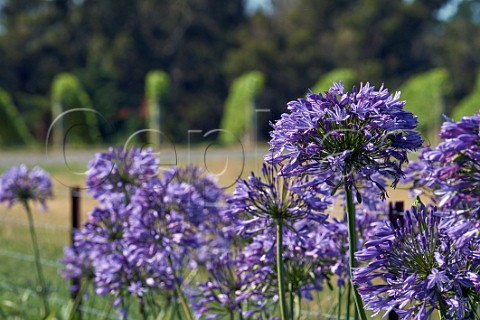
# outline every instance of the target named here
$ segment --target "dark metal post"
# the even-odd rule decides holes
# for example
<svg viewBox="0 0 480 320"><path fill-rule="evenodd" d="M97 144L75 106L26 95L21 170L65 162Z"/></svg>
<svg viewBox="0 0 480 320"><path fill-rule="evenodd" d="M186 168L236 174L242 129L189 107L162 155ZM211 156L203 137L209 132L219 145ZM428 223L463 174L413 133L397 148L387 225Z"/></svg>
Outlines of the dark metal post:
<svg viewBox="0 0 480 320"><path fill-rule="evenodd" d="M394 228L398 228L402 226L403 226L403 222L404 202L402 201L398 202L394 203L390 202L389 205L389 218L390 222ZM389 314L389 320L399 320L399 316L395 311L391 311Z"/></svg>
<svg viewBox="0 0 480 320"><path fill-rule="evenodd" d="M74 232L80 228L80 197L81 195L79 187L73 187L70 189L71 201L71 241L72 247L75 251L74 240ZM74 301L76 299L80 289L81 282L80 278L72 279L72 286L74 289L71 293L71 297ZM81 319L81 313L78 308L78 319Z"/></svg>
<svg viewBox="0 0 480 320"><path fill-rule="evenodd" d="M403 225L403 221L404 203L403 201L392 203L391 201L389 204L389 219L391 223L394 228L398 228L400 227L399 222Z"/></svg>

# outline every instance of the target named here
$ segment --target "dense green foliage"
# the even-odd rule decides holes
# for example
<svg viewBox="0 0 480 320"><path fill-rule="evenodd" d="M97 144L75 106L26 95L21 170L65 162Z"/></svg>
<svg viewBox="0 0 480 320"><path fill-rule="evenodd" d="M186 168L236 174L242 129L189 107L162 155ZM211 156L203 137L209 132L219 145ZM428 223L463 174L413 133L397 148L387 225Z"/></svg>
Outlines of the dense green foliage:
<svg viewBox="0 0 480 320"><path fill-rule="evenodd" d="M162 114L163 114L162 105L166 102L166 98L170 87L170 81L168 76L169 75L162 71L152 71L147 74L145 82L145 94L147 101L147 128L152 131L149 131L148 141L157 145L160 143L160 139L159 133L162 129L162 121L163 123Z"/></svg>
<svg viewBox="0 0 480 320"><path fill-rule="evenodd" d="M453 111L451 116L455 121L459 121L462 116L470 116L474 114L479 112L480 108L480 71L478 74L473 92L466 97L457 105Z"/></svg>
<svg viewBox="0 0 480 320"><path fill-rule="evenodd" d="M273 119L285 111L287 102L302 95L323 76L337 69L351 69L357 82L369 82L378 87L383 83L390 89L398 88L411 76L437 68L445 69L453 85L452 91L445 94L445 110L449 115L455 105L471 92L480 66L480 0L461 1L439 0L384 1L366 0L319 1L315 0L271 0L271 10L246 13L243 0L233 0L219 4L214 1L142 0L138 1L114 0L5 0L0 2L0 85L9 93L37 140L43 139L52 120L49 99L49 90L56 75L65 72L74 74L86 90L93 106L112 124L114 132L107 132L100 126L105 143L117 142L137 130L145 127L142 111L146 101L144 84L147 73L153 70L164 70L170 80L169 98L166 102L162 129L176 141L186 141L189 129L213 130L219 127L224 103L233 80L252 69L265 74L265 88L258 102L260 107L272 109ZM269 128L265 120L262 130L265 135Z"/></svg>
<svg viewBox="0 0 480 320"><path fill-rule="evenodd" d="M222 143L226 145L242 141L245 134L252 134L252 130L258 130L252 127L254 123L253 118L254 114L255 102L262 91L264 83L264 76L261 72L253 71L243 75L234 81L231 87L225 106L221 123L221 129L224 130L220 134L219 138Z"/></svg>
<svg viewBox="0 0 480 320"><path fill-rule="evenodd" d="M13 104L10 95L5 91L0 88L0 145L18 146L25 144L29 144L33 142L33 138L30 133L26 125L18 112L16 108Z"/></svg>
<svg viewBox="0 0 480 320"><path fill-rule="evenodd" d="M401 88L401 99L406 101L405 109L411 112L417 116L419 123L418 127L424 136L429 139L437 136L437 130L443 121L442 116L445 112L445 100L451 91L451 86L448 74L445 69L435 69L427 72L416 75L409 79Z"/></svg>
<svg viewBox="0 0 480 320"><path fill-rule="evenodd" d="M78 80L74 75L67 73L62 73L55 77L52 86L51 92L52 114L54 120L60 116L53 126L54 137L54 143L58 145L65 143L79 143L83 144L101 141L98 126L97 115L93 112L83 110L68 112L65 111L76 109L92 109L92 104L87 94Z"/></svg>

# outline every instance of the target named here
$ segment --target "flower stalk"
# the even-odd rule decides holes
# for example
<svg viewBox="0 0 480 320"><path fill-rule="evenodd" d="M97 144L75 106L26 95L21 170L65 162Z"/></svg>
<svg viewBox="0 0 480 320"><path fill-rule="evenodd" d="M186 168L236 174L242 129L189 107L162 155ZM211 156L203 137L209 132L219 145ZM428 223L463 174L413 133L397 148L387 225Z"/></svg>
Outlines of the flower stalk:
<svg viewBox="0 0 480 320"><path fill-rule="evenodd" d="M279 293L278 291L281 316L282 320L286 320L289 319L288 314L286 302L285 288L284 281L283 253L283 224L282 219L277 219L276 228L276 253L277 267L278 287Z"/></svg>
<svg viewBox="0 0 480 320"><path fill-rule="evenodd" d="M342 309L342 287L338 287L337 302L337 320L339 320L341 319Z"/></svg>
<svg viewBox="0 0 480 320"><path fill-rule="evenodd" d="M193 320L191 313L186 300L185 295L184 295L177 277L174 273L173 277L174 285L186 317L189 320ZM173 265L171 257L168 257L169 264L173 271Z"/></svg>
<svg viewBox="0 0 480 320"><path fill-rule="evenodd" d="M40 295L42 299L44 307L45 316L49 316L50 310L48 300L48 293L40 259L40 252L34 224L34 222L31 210L27 200L22 200L22 203L26 211L28 219L29 227L32 243L33 248L38 279L40 287Z"/></svg>
<svg viewBox="0 0 480 320"><path fill-rule="evenodd" d="M346 204L347 212L348 230L349 250L350 272L350 282L353 276L353 268L357 267L357 263L355 257L357 239L356 234L355 206L353 202L352 186L345 180L344 184ZM357 286L352 283L354 295L353 295L356 308L361 320L367 320L362 300L357 290Z"/></svg>

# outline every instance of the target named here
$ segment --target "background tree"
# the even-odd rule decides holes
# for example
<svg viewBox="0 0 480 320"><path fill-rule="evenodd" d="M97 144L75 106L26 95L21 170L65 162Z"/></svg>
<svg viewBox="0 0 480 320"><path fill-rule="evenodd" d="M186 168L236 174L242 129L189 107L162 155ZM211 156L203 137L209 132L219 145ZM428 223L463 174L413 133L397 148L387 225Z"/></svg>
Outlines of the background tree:
<svg viewBox="0 0 480 320"><path fill-rule="evenodd" d="M0 145L17 146L17 147L26 144L32 144L34 140L23 120L20 116L16 108L13 104L9 94L0 87Z"/></svg>
<svg viewBox="0 0 480 320"><path fill-rule="evenodd" d="M37 140L42 140L52 119L49 110L48 92L55 75L67 71L77 76L98 111L114 125L114 135L109 135L101 128L106 143L117 142L143 126L144 79L149 70L164 70L171 80L169 104L165 106L165 131L176 141L186 141L188 129L212 130L219 127L228 88L235 78L251 70L257 70L265 74L265 89L258 102L260 107L272 109L272 118L276 119L285 111L287 102L303 94L323 76L336 69L348 68L355 72L358 81L369 82L378 87L383 83L393 90L413 76L436 68L444 68L453 82L453 90L445 99L445 111L450 114L459 101L472 91L480 61L480 0L466 0L455 2L447 0L400 0L390 1L356 0L323 1L309 0L271 0L271 9L246 14L243 0L221 2L210 0L141 0L137 1L119 0L2 0L0 4L0 85L9 93ZM270 129L265 120L263 132L266 137Z"/></svg>

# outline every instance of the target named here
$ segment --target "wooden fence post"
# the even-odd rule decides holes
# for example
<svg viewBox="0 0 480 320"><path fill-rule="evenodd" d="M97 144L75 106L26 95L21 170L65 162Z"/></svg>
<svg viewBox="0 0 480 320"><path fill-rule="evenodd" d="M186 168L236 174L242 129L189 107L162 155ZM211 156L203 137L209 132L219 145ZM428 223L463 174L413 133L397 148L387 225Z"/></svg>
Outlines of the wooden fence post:
<svg viewBox="0 0 480 320"><path fill-rule="evenodd" d="M389 205L389 220L393 227L396 228L403 226L403 222L404 202L402 201L398 202L394 203L390 202ZM395 311L391 311L389 314L389 320L399 320L399 316Z"/></svg>
<svg viewBox="0 0 480 320"><path fill-rule="evenodd" d="M71 242L73 250L76 250L74 242L74 237L75 231L80 228L80 201L81 193L79 187L73 187L70 189L71 203L71 231L70 229L71 237ZM73 278L72 281L72 287L75 288L71 293L71 297L74 301L76 299L80 289L81 282L81 278ZM81 320L81 310L80 312L81 300L77 310L77 315L79 320Z"/></svg>

